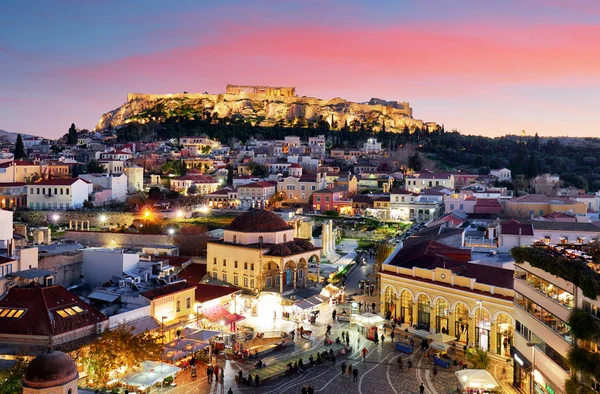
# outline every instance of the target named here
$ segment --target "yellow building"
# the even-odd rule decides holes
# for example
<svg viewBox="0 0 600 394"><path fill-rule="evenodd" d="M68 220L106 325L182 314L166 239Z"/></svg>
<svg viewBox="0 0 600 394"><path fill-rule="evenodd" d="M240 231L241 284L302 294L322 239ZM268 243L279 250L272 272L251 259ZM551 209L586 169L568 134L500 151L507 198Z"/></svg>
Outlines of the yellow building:
<svg viewBox="0 0 600 394"><path fill-rule="evenodd" d="M260 291L264 290L284 292L284 289L306 287L308 283L308 262L316 262L319 271L320 249L313 246L311 242L307 240L294 238L295 229L279 216L273 212L257 209L252 209L238 217L225 229L223 240L209 241L207 245L207 270L212 277L252 291Z"/></svg>
<svg viewBox="0 0 600 394"><path fill-rule="evenodd" d="M543 216L548 215L554 212L560 212L569 213L577 215L586 215L587 211L587 205L583 202L579 202L573 199L566 197L550 197L540 194L529 194L524 196L506 201L505 209L508 214L516 218L528 218L534 215L539 216Z"/></svg>
<svg viewBox="0 0 600 394"><path fill-rule="evenodd" d="M381 286L381 310L384 315L389 312L393 318L397 318L405 325L432 333L443 332L456 337L460 342L505 356L510 357L510 346L514 329L513 288L513 271L470 263L471 255L469 250L453 248L431 240L421 241L407 240L403 248L391 255L384 263L380 272Z"/></svg>

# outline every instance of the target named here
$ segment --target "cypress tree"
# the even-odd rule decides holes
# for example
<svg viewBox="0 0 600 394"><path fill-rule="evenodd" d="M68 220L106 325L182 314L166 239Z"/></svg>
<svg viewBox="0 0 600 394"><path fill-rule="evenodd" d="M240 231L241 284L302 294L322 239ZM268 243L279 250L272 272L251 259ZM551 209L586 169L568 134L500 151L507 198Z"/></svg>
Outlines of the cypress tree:
<svg viewBox="0 0 600 394"><path fill-rule="evenodd" d="M16 159L20 159L26 157L27 157L25 150L24 145L21 134L18 134L15 146L14 157Z"/></svg>

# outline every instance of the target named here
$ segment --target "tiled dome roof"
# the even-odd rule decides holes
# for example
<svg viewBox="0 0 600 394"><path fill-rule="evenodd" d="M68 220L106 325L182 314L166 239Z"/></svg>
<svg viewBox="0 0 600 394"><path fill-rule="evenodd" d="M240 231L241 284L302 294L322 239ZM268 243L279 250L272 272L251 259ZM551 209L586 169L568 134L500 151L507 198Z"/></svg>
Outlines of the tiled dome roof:
<svg viewBox="0 0 600 394"><path fill-rule="evenodd" d="M306 240L297 240L296 239L295 244L299 246L306 251L313 250L315 249L315 247L310 241Z"/></svg>
<svg viewBox="0 0 600 394"><path fill-rule="evenodd" d="M46 388L50 387L61 386L79 377L74 360L68 354L58 351L50 351L33 359L28 366L23 380L23 384L28 387L35 388Z"/></svg>
<svg viewBox="0 0 600 394"><path fill-rule="evenodd" d="M232 231L256 233L257 232L275 232L289 230L293 228L284 220L276 214L272 212L260 209L252 209L234 219L227 229Z"/></svg>
<svg viewBox="0 0 600 394"><path fill-rule="evenodd" d="M268 254L274 256L287 256L299 253L302 253L306 251L310 251L315 249L314 245L306 240L299 240L297 241L292 241L281 244L275 245L272 247Z"/></svg>

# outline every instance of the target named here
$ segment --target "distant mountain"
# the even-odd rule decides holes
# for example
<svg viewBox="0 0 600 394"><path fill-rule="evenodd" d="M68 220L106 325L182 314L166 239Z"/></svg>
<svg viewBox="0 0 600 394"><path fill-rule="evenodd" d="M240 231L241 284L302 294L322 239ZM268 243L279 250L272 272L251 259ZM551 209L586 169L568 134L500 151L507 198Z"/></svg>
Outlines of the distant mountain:
<svg viewBox="0 0 600 394"><path fill-rule="evenodd" d="M17 137L19 133L16 133L7 131L0 129L0 139L5 139L9 141L10 142L16 142ZM22 137L34 137L33 135L25 134L21 133Z"/></svg>

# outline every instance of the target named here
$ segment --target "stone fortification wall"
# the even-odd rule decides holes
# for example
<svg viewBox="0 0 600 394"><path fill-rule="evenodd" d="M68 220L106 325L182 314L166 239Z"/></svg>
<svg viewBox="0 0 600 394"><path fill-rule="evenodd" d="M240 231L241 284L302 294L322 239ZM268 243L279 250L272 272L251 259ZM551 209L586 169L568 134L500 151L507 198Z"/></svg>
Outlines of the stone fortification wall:
<svg viewBox="0 0 600 394"><path fill-rule="evenodd" d="M138 216L132 212L108 212L104 213L108 219L103 223L99 222L101 214L97 212L73 211L60 211L58 214L60 218L57 224L68 227L70 221L89 221L91 227L111 226L112 227L129 227ZM23 222L30 226L40 226L45 225L51 221L52 215L57 212L52 211L16 211L14 217L15 222Z"/></svg>
<svg viewBox="0 0 600 394"><path fill-rule="evenodd" d="M66 231L64 238L65 240L77 242L84 246L95 247L111 247L115 248L128 247L138 247L152 245L174 245L174 240L172 236L161 234L116 233L112 232L90 231Z"/></svg>

